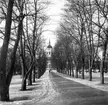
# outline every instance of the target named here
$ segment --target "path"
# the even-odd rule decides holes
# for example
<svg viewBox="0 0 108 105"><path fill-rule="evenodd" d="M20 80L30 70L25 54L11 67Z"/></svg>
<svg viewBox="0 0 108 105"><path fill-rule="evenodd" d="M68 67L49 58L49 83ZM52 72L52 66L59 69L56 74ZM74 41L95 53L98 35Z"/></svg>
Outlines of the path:
<svg viewBox="0 0 108 105"><path fill-rule="evenodd" d="M63 76L56 75L58 74L53 72L49 74L48 75L48 71L45 75L44 79L46 87L45 90L45 94L39 98L41 99L37 101L34 100L34 101L23 104L24 105L108 105L108 92L100 91L102 90L97 89L81 84L77 82L72 81L74 80L69 80L65 78L61 77Z"/></svg>

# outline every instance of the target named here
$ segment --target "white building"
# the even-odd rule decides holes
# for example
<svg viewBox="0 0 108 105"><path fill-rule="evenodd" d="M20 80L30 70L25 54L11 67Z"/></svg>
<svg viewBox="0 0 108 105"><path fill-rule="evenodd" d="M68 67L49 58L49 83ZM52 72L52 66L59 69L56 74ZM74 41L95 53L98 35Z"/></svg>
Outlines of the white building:
<svg viewBox="0 0 108 105"><path fill-rule="evenodd" d="M49 40L49 45L47 46L46 53L48 59L50 59L52 54L52 47L50 43L50 42Z"/></svg>
<svg viewBox="0 0 108 105"><path fill-rule="evenodd" d="M52 47L50 42L49 40L49 44L46 49L46 54L48 59L47 66L49 69L50 71L51 67L51 59L52 51Z"/></svg>

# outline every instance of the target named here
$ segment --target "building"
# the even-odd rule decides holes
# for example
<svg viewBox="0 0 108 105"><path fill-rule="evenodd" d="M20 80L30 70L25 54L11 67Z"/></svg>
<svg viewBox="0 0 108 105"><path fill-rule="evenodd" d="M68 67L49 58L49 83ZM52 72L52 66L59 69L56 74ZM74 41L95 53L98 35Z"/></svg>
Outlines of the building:
<svg viewBox="0 0 108 105"><path fill-rule="evenodd" d="M48 59L47 66L50 70L51 68L51 59L52 51L52 47L49 39L49 44L46 49L46 55Z"/></svg>
<svg viewBox="0 0 108 105"><path fill-rule="evenodd" d="M48 59L51 59L52 51L52 47L49 39L49 45L47 46L46 53Z"/></svg>

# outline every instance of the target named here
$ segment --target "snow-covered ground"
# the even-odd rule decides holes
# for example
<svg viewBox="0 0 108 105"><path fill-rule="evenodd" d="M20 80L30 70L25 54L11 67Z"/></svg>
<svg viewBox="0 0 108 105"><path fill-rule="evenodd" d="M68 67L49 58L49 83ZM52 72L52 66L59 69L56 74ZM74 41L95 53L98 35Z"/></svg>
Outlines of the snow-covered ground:
<svg viewBox="0 0 108 105"><path fill-rule="evenodd" d="M21 82L22 80L20 75L17 75L13 77L10 87L10 92L9 90L10 94L10 102L0 102L0 105L22 105L22 104L27 102L31 102L35 100L36 101L40 100L40 96L41 97L45 94L46 90L46 84L47 86L46 80L45 80L47 76L45 75L48 73L44 74L44 76L43 76L39 79L37 79L35 83L34 82L32 86L27 86L27 90L25 91L20 91L21 87Z"/></svg>
<svg viewBox="0 0 108 105"><path fill-rule="evenodd" d="M47 100L51 100L50 101L56 97L57 96L58 98L59 94L59 93L56 92L52 86L51 80L49 79L51 79L49 74L49 70L47 70L43 76L39 79L37 79L35 83L34 82L32 86L27 86L27 91L20 91L21 85L21 76L17 75L13 77L10 88L10 97L11 101L9 102L0 102L0 105L35 105L36 103L41 103L39 102L43 103ZM103 85L100 84L100 74L98 73L93 73L93 81L89 81L88 78L89 74L87 73L85 73L85 79L78 78L74 78L66 75L64 74L59 73L55 70L52 70L52 72L54 72L58 75L63 77L64 78L77 82L78 82L85 85L95 88L99 89L103 91L108 91L108 73L105 73L105 84ZM37 104L39 105L41 104ZM80 75L81 77L81 74Z"/></svg>
<svg viewBox="0 0 108 105"><path fill-rule="evenodd" d="M104 75L105 79L104 77L105 83L104 84L100 84L100 73L99 72L95 73L92 73L93 78L92 81L89 81L89 73L87 73L89 72L85 73L85 79L81 79L81 75L80 73L79 78L74 78L67 75L56 72L58 75L70 80L72 80L79 83L92 87L103 91L108 91L108 73L105 73ZM55 72L55 71L54 70L54 72Z"/></svg>

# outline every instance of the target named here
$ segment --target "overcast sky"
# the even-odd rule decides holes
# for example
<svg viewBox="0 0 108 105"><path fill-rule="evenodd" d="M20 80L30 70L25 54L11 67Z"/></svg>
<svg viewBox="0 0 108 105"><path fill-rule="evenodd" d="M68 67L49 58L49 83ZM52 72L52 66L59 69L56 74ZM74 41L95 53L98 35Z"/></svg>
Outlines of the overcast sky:
<svg viewBox="0 0 108 105"><path fill-rule="evenodd" d="M63 8L65 1L66 0L47 0L51 2L51 5L48 7L47 12L48 16L50 16L50 22L49 20L47 24L49 25L46 26L46 30L50 30L51 31L46 31L44 34L46 41L46 47L48 44L50 39L50 41L52 46L54 46L54 45L56 41L56 35L55 37L54 33L56 30L59 24L61 15L63 11L61 9ZM2 40L0 40L0 47L2 44Z"/></svg>
<svg viewBox="0 0 108 105"><path fill-rule="evenodd" d="M65 0L48 0L51 1L52 4L48 7L48 11L47 12L48 16L50 16L50 22L49 20L47 27L46 25L46 29L51 30L44 33L44 34L46 41L47 45L49 41L50 38L51 44L53 46L54 46L56 39L56 37L53 32L55 32L59 24L62 12L64 12L62 10L63 6L64 8Z"/></svg>

